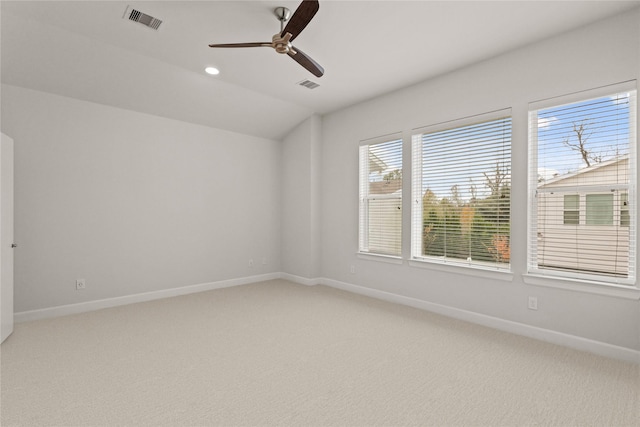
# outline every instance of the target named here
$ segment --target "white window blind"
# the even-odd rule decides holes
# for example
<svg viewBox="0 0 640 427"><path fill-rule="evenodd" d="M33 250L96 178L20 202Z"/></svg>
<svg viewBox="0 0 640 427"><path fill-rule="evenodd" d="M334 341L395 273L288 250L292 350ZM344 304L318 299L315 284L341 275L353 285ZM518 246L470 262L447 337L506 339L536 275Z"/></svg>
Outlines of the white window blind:
<svg viewBox="0 0 640 427"><path fill-rule="evenodd" d="M359 156L359 252L391 256L401 256L402 208L402 139L400 135L361 142Z"/></svg>
<svg viewBox="0 0 640 427"><path fill-rule="evenodd" d="M636 95L635 82L572 95L571 97L538 102L530 106L529 121L530 158L529 173L530 196L528 265L529 273L618 284L635 284L635 232L636 168Z"/></svg>
<svg viewBox="0 0 640 427"><path fill-rule="evenodd" d="M412 258L426 261L467 265L471 267L510 270L510 202L511 180L511 123L510 110L495 112L417 130L412 137Z"/></svg>

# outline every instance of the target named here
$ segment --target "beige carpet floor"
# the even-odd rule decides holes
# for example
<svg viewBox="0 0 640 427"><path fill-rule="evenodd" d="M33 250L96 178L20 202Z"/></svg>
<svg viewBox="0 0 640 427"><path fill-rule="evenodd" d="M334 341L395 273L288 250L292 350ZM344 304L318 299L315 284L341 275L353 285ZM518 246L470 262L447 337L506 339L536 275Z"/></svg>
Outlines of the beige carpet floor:
<svg viewBox="0 0 640 427"><path fill-rule="evenodd" d="M1 426L171 425L175 426L258 425L281 426L429 426L508 426L531 425L574 426L640 426L640 366L597 356L321 286L307 287L278 280L51 319L17 324L14 333L1 347Z"/></svg>

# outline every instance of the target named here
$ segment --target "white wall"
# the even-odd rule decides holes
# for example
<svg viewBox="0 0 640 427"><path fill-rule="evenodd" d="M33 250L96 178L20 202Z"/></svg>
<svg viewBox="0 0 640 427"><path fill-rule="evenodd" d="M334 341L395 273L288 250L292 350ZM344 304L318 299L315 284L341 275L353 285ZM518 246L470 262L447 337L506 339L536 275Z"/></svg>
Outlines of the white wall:
<svg viewBox="0 0 640 427"><path fill-rule="evenodd" d="M640 351L640 304L637 300L524 284L522 274L526 272L527 209L527 110L529 102L628 80L640 79L640 12L636 10L472 66L328 115L323 118L321 174L322 275L327 279L344 284L355 285L559 332ZM427 269L410 266L405 262L399 265L359 258L356 254L358 237L358 141L395 132L404 132L405 142L414 128L487 112L512 107L513 119L512 175L512 280L499 280L489 277L475 277L451 270ZM409 223L410 199L404 199L403 253L406 260L410 256ZM538 311L527 310L527 296L538 296ZM403 194L410 194L410 180L405 180ZM409 157L405 153L405 176L408 176ZM353 264L355 275L349 272Z"/></svg>
<svg viewBox="0 0 640 427"><path fill-rule="evenodd" d="M319 180L320 134L321 120L319 116L314 115L297 126L282 142L281 162L282 166L282 215L281 219L282 235L282 264L283 272L295 276L298 281L319 277L320 270L319 193L321 184Z"/></svg>
<svg viewBox="0 0 640 427"><path fill-rule="evenodd" d="M4 133L0 133L0 187L1 191L0 204L0 320L0 344L13 332L14 320L14 304L13 300L14 274L14 258L13 254L14 250L14 153L14 141Z"/></svg>
<svg viewBox="0 0 640 427"><path fill-rule="evenodd" d="M521 276L526 270L527 108L528 102L640 77L640 15L638 11L608 20L322 117L314 116L301 124L280 143L6 85L2 85L2 131L16 140L16 174L16 312L24 311L281 271L315 283L317 279L350 284L624 347L640 351L640 302L634 300L525 284ZM413 128L508 107L513 110L512 189L513 222L512 239L513 279L507 281L446 271L358 259L358 140L401 131L407 138ZM406 226L403 232L403 254L409 256L409 231ZM538 296L539 310L526 309L526 298ZM75 278L87 279L87 290L75 291ZM404 198L404 223L409 225L410 199ZM408 179L402 193L410 194Z"/></svg>
<svg viewBox="0 0 640 427"><path fill-rule="evenodd" d="M17 312L276 272L280 271L280 143L272 141L6 85L2 85L2 131L15 140L15 239L20 245L15 254L15 308ZM76 278L86 278L87 289L80 291L75 289ZM256 261L252 268L247 264L250 258Z"/></svg>

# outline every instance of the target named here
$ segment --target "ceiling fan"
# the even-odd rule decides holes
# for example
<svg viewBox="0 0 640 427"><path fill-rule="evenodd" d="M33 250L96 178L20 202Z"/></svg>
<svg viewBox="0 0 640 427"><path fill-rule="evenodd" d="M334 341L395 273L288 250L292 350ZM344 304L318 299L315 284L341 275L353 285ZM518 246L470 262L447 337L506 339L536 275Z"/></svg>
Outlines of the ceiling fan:
<svg viewBox="0 0 640 427"><path fill-rule="evenodd" d="M236 43L226 44L210 44L209 47L216 48L268 47L275 49L275 51L281 54L286 54L292 58L311 73L317 77L321 77L324 73L323 67L291 43L302 31L312 19L319 9L319 2L316 0L303 0L291 17L290 9L283 7L279 7L274 10L275 15L280 22L280 33L273 35L271 42ZM286 26L283 25L287 22Z"/></svg>

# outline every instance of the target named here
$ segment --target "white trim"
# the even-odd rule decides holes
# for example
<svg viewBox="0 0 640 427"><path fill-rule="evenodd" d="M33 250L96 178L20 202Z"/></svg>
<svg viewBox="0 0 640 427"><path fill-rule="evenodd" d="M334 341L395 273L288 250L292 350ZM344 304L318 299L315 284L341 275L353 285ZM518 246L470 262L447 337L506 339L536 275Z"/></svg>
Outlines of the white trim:
<svg viewBox="0 0 640 427"><path fill-rule="evenodd" d="M403 134L402 130L397 132L394 132L387 134L360 140L359 143L360 146L369 146L387 142L391 142L399 140L403 141Z"/></svg>
<svg viewBox="0 0 640 427"><path fill-rule="evenodd" d="M526 284L540 286L562 289L620 298L636 300L640 300L640 289L634 286L615 285L609 282L601 282L566 278L556 275L552 276L550 275L534 274L529 273L522 274L523 280Z"/></svg>
<svg viewBox="0 0 640 427"><path fill-rule="evenodd" d="M401 256L396 256L380 254L365 252L358 252L356 256L360 259L371 261L376 261L389 263L394 264L403 264L403 260Z"/></svg>
<svg viewBox="0 0 640 427"><path fill-rule="evenodd" d="M21 322L44 319L92 311L107 308L218 289L277 279L283 279L302 285L311 286L319 284L346 291L394 303L405 305L480 325L559 345L608 357L640 364L640 351L614 345L494 317L422 300L326 278L306 278L286 273L269 273L259 275L150 292L35 310L15 313L15 322Z"/></svg>
<svg viewBox="0 0 640 427"><path fill-rule="evenodd" d="M469 311L400 295L325 278L321 278L320 283L327 286L362 295L390 302L404 305L420 309L499 330L579 350L588 352L603 356L640 364L640 351L572 335L515 322Z"/></svg>
<svg viewBox="0 0 640 427"><path fill-rule="evenodd" d="M466 117L449 120L444 122L436 123L412 129L412 135L415 136L421 134L432 133L478 124L500 119L511 118L512 114L512 107L507 107L502 109L492 111Z"/></svg>
<svg viewBox="0 0 640 427"><path fill-rule="evenodd" d="M576 92L570 94L566 94L540 100L530 102L528 107L530 111L562 106L597 98L611 95L613 94L636 90L637 88L636 79L622 82Z"/></svg>
<svg viewBox="0 0 640 427"><path fill-rule="evenodd" d="M316 285L320 283L320 278L308 278L287 273L280 273L278 278L285 280L293 282L299 284L307 286L312 286Z"/></svg>
<svg viewBox="0 0 640 427"><path fill-rule="evenodd" d="M424 203L422 191L423 172L422 167L423 156L422 149L422 141L421 134L412 134L411 139L411 188L410 213L411 217L410 232L410 242L411 246L410 257L422 256L423 236L423 215Z"/></svg>
<svg viewBox="0 0 640 427"><path fill-rule="evenodd" d="M413 267L443 271L451 273L467 275L477 277L482 277L505 281L513 282L513 274L510 270L486 267L484 268L477 264L465 264L463 260L457 263L452 261L446 262L441 262L418 259L413 259L408 261L409 266Z"/></svg>
<svg viewBox="0 0 640 427"><path fill-rule="evenodd" d="M257 275L240 278L167 289L117 297L90 301L47 308L18 312L14 314L14 318L15 322L21 322L37 320L87 312L119 306L190 294L206 291L230 287L277 279L281 277L281 273L269 273L267 274Z"/></svg>

